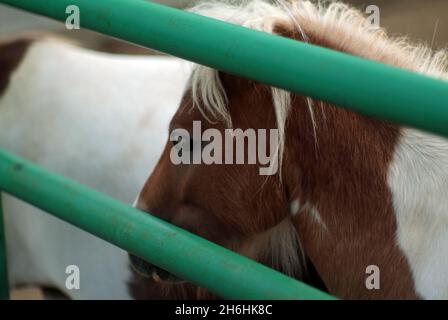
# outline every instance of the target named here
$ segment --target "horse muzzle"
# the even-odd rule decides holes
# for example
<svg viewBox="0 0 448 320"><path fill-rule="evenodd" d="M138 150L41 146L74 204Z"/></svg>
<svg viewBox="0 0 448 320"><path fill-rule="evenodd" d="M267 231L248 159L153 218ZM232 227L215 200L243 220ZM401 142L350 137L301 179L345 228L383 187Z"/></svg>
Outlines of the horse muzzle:
<svg viewBox="0 0 448 320"><path fill-rule="evenodd" d="M176 276L167 271L160 268L134 255L130 254L129 255L131 266L134 271L141 276L148 278L152 278L156 282L160 282L177 283L184 282Z"/></svg>

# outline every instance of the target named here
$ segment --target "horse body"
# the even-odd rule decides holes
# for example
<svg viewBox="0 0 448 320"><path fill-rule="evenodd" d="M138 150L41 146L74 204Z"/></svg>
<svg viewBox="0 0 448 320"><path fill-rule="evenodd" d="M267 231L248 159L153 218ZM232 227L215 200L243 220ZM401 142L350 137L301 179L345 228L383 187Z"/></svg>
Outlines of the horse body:
<svg viewBox="0 0 448 320"><path fill-rule="evenodd" d="M0 92L0 146L51 170L94 188L124 202L132 203L139 188L144 182L144 178L155 164L163 147L168 122L180 100L189 72L188 63L169 57L139 57L117 56L93 52L53 40L18 39L0 45L0 69L7 72L0 75L5 86ZM122 250L11 197L4 195L4 202L10 285L31 284L56 287L71 298L83 299L130 298L126 283L131 279L127 254ZM70 290L66 288L66 268L71 264L80 268L80 290Z"/></svg>
<svg viewBox="0 0 448 320"><path fill-rule="evenodd" d="M447 271L448 225L448 140L424 132L376 120L309 98L287 92L204 67L197 66L193 72L191 84L171 122L170 131L181 128L191 133L193 121L201 121L203 130L213 128L222 133L230 124L234 128L279 129L281 169L278 176L266 178L258 175L256 166L202 165L174 165L170 158L171 151L184 143L168 141L158 164L140 194L136 206L188 230L289 274L304 278L313 266L330 293L343 298L448 298L448 275ZM412 46L407 40L390 39L381 29L373 29L358 11L340 3L333 3L326 7L303 1L280 2L275 5L259 0L254 0L242 5L219 3L205 3L193 8L194 12L270 33L274 33L443 79L448 79L446 52L433 53L429 48ZM368 287L369 270L373 265L380 271L380 287ZM158 275L164 274L156 267L148 263L140 271Z"/></svg>

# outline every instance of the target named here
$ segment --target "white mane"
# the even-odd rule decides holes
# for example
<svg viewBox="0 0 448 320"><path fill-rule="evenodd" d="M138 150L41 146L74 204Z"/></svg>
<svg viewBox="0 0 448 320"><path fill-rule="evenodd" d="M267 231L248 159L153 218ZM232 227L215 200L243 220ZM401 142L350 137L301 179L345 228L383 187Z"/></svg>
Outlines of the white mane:
<svg viewBox="0 0 448 320"><path fill-rule="evenodd" d="M334 2L327 4L298 0L276 0L274 4L261 0L249 0L251 1L206 2L193 7L190 11L199 14L268 33L274 33L275 27L280 25L285 28L299 32L306 42L310 37L331 48L356 55L438 78L448 79L447 67L448 63L446 51L433 52L430 48L424 45L414 45L404 38L390 38L383 29L373 27L362 13L356 9L342 3ZM227 125L231 127L231 119L227 107L227 96L216 70L203 66L196 66L193 72L191 82L193 101L206 118L218 118L224 121ZM284 142L284 128L290 106L290 93L280 89L272 88L273 106L275 110L279 132L280 164L282 157ZM312 119L314 119L312 98L306 98ZM317 137L315 132L316 144Z"/></svg>

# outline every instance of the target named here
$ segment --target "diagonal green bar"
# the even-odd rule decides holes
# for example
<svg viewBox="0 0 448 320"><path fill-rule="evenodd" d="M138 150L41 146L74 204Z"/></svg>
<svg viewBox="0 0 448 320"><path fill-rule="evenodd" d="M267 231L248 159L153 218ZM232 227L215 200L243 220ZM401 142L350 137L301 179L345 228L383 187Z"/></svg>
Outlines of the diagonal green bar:
<svg viewBox="0 0 448 320"><path fill-rule="evenodd" d="M8 281L7 262L6 241L4 223L4 219L2 201L2 195L0 191L0 300L4 300L9 299L9 286Z"/></svg>
<svg viewBox="0 0 448 320"><path fill-rule="evenodd" d="M334 299L329 295L237 254L165 222L155 217L132 208L91 189L40 168L18 157L8 154L0 149L0 189L84 230L112 243L181 277L206 288L224 298L233 299Z"/></svg>
<svg viewBox="0 0 448 320"><path fill-rule="evenodd" d="M255 31L142 0L0 0L0 3L6 4L63 21L67 19L66 6L75 5L80 8L81 27L93 30L221 70L326 101L374 117L448 136L448 82L431 78L327 49Z"/></svg>

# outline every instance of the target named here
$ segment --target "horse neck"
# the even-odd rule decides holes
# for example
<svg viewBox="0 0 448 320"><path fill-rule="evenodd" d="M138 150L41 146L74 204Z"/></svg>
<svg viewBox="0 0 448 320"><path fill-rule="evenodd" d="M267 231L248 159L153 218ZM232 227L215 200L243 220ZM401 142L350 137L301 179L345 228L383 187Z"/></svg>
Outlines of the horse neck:
<svg viewBox="0 0 448 320"><path fill-rule="evenodd" d="M370 197L377 201L385 201L392 196L396 197L403 194L401 203L409 203L427 190L431 190L431 194L440 198L437 203L448 201L448 197L442 196L448 191L448 140L413 129L405 128L379 121L319 102L313 102L313 120L307 105L300 99L296 99L287 126L287 135L285 161L285 175L291 200L300 199L300 203L318 204L329 200L340 203L343 195L347 206L353 207L355 203L366 203ZM403 188L403 184L413 188ZM413 197L407 196L413 192Z"/></svg>
<svg viewBox="0 0 448 320"><path fill-rule="evenodd" d="M436 281L429 282L418 276L425 273L425 259L439 259L431 266L433 274L443 274L448 267L448 263L440 263L440 250L434 249L448 247L448 239L443 236L448 224L447 214L448 198L448 140L430 134L385 123L317 102L313 103L315 128L312 123L308 107L301 98L296 98L288 122L283 176L291 204L291 213L305 250L332 291L344 295L344 286L351 285L358 297L370 297L376 293L367 291L358 283L364 283L362 278L344 279L345 274L362 272L365 267L373 262L381 267L383 277L390 277L395 286L390 295L434 297L434 286L446 285ZM338 274L342 280L334 278L330 274ZM324 265L332 261L331 270ZM387 264L395 265L394 271Z"/></svg>
<svg viewBox="0 0 448 320"><path fill-rule="evenodd" d="M388 269L387 263L394 262L400 275L385 274L384 278L390 276L400 290L389 292L390 296L405 296L414 297L409 267L396 246L395 238L396 230L396 222L393 205L393 196L388 187L388 172L394 157L394 151L400 139L400 127L388 124L328 105L322 105L318 102L313 103L314 125L307 105L300 98L296 98L288 121L284 169L285 185L289 194L293 219L304 249L329 289L338 296L345 297L348 288L352 289L353 296L361 298L374 297L377 293L366 290L364 276L366 267L374 262L381 268Z"/></svg>
<svg viewBox="0 0 448 320"><path fill-rule="evenodd" d="M379 185L387 185L387 171L393 155L394 149L399 137L399 128L394 126L316 101L312 103L310 108L303 98L296 97L287 124L287 130L285 164L289 171L286 178L289 182L290 194L301 198L301 203L319 203L325 198L336 196L344 196L347 200L357 196L361 201L366 199L351 191L375 187L377 190Z"/></svg>
<svg viewBox="0 0 448 320"><path fill-rule="evenodd" d="M285 175L292 201L298 199L302 205L307 203L319 206L322 202L329 203L339 203L339 209L353 211L358 203L360 212L366 212L365 205L370 202L369 206L380 207L377 203L392 203L394 211L419 212L423 211L427 217L440 218L447 218L448 196L448 140L437 136L414 129L406 128L365 117L351 112L318 102L313 103L313 119L305 103L296 102L288 121L287 136Z"/></svg>

